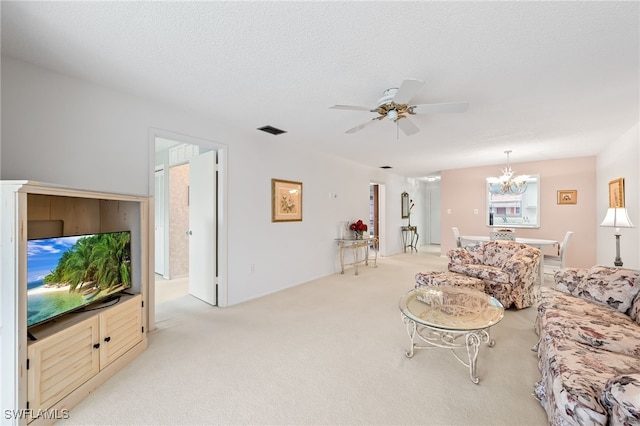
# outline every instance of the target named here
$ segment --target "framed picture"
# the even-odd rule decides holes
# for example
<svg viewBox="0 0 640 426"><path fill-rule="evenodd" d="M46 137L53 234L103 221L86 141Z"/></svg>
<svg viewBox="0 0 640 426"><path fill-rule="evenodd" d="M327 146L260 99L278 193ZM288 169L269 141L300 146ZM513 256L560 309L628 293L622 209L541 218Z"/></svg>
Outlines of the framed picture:
<svg viewBox="0 0 640 426"><path fill-rule="evenodd" d="M577 190L558 190L557 193L557 204L577 204Z"/></svg>
<svg viewBox="0 0 640 426"><path fill-rule="evenodd" d="M298 182L275 179L272 179L272 222L302 221L302 183Z"/></svg>
<svg viewBox="0 0 640 426"><path fill-rule="evenodd" d="M624 178L619 178L609 182L609 208L621 208L625 207L624 188Z"/></svg>

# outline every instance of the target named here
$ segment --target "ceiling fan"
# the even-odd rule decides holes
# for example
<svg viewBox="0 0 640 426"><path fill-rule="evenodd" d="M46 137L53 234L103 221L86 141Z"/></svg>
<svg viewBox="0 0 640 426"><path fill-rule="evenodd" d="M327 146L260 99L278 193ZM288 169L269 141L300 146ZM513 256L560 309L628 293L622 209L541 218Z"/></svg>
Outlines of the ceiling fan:
<svg viewBox="0 0 640 426"><path fill-rule="evenodd" d="M397 127L407 136L412 135L418 132L419 128L409 119L409 115L437 113L457 113L466 111L469 104L465 102L451 103L438 103L432 104L410 105L409 102L420 89L424 85L423 81L415 79L405 79L402 83L399 88L390 88L384 91L384 96L378 100L376 107L372 108L359 106L335 105L329 108L334 109L358 110L375 112L379 115L364 123L346 131L347 134L354 133L372 124L377 121L387 118L396 123Z"/></svg>

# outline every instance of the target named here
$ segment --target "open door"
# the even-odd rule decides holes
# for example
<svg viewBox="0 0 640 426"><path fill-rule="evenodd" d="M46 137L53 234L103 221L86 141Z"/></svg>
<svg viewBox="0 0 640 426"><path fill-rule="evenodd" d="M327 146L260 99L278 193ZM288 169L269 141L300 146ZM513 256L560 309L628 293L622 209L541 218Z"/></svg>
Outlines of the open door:
<svg viewBox="0 0 640 426"><path fill-rule="evenodd" d="M216 268L217 264L216 245L217 230L216 215L216 190L217 186L216 177L216 151L209 151L190 159L189 193L189 293L194 296L212 305L217 305L217 283Z"/></svg>
<svg viewBox="0 0 640 426"><path fill-rule="evenodd" d="M165 270L165 228L164 224L165 220L165 204L164 169L155 170L155 230L154 234L155 242L155 265L154 269L155 273L166 277Z"/></svg>

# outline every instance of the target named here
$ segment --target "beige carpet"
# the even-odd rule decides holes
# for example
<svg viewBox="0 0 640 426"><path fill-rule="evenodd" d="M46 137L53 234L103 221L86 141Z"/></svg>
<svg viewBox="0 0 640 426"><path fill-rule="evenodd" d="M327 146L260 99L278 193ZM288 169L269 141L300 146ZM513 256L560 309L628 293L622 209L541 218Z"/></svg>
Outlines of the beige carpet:
<svg viewBox="0 0 640 426"><path fill-rule="evenodd" d="M419 350L412 360L404 356L409 341L396 304L400 296L413 287L415 272L446 269L446 261L424 246L419 253L407 253L379 259L377 268L363 267L359 276L354 276L352 269L298 286L266 297L223 309L209 306L187 295L174 298L160 294L157 309L157 330L149 335L149 349L70 411L70 418L59 423L73 425L111 424L196 425L200 424L313 425L547 425L545 412L532 395L533 385L540 378L536 355L530 349L536 341L533 325L536 312L534 307L519 311L507 310L504 320L491 330L497 344L492 348L482 346L478 360L479 385L470 382L468 370L445 349Z"/></svg>

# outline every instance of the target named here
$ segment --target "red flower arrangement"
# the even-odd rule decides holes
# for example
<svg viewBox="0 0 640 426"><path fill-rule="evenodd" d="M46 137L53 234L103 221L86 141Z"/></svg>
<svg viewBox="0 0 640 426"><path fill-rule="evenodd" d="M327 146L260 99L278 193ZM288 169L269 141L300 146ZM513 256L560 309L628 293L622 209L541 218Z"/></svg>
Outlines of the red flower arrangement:
<svg viewBox="0 0 640 426"><path fill-rule="evenodd" d="M368 230L367 226L362 220L358 220L358 221L351 224L350 223L349 229L356 232L361 233Z"/></svg>

